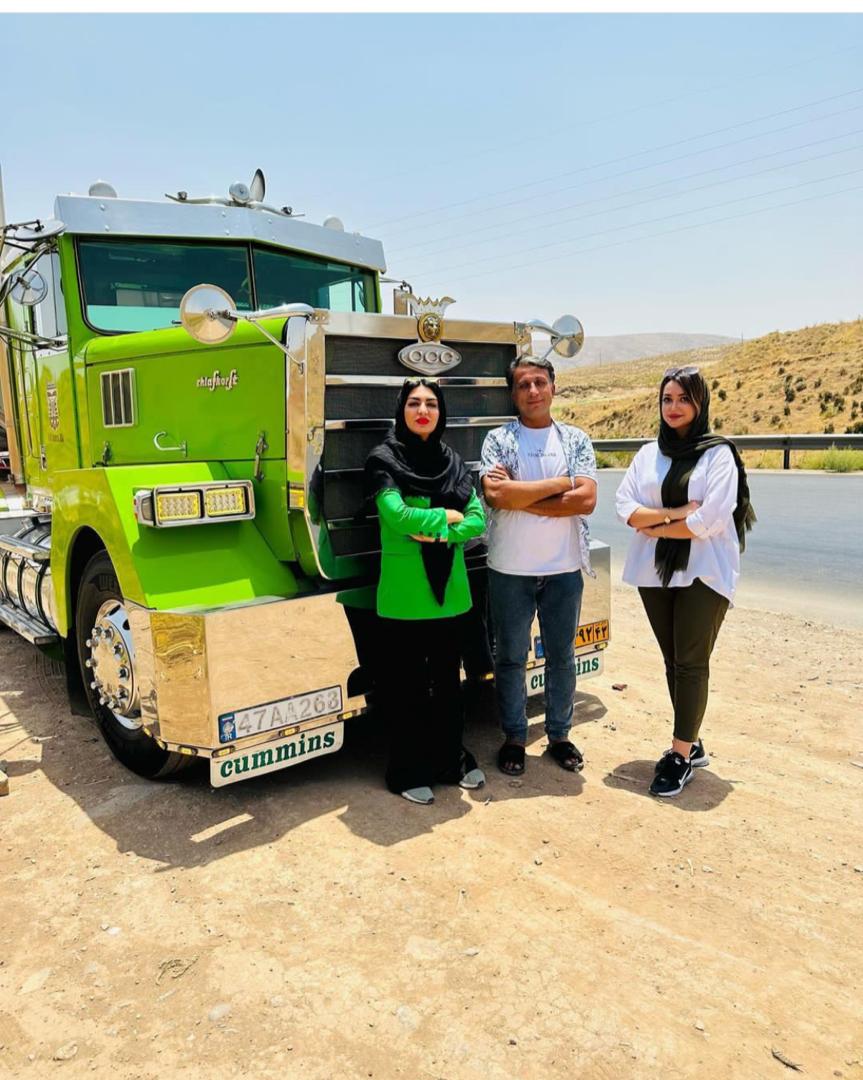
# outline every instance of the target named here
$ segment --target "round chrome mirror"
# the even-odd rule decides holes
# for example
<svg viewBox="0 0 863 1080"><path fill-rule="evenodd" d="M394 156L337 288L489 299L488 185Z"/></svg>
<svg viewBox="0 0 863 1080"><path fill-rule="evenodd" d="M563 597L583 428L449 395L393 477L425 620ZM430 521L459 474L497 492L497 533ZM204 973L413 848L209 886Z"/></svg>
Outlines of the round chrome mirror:
<svg viewBox="0 0 863 1080"><path fill-rule="evenodd" d="M23 243L30 243L55 237L64 232L66 227L64 223L57 219L49 219L44 221L40 221L35 224L21 225L17 226L11 225L6 227L6 231L10 238Z"/></svg>
<svg viewBox="0 0 863 1080"><path fill-rule="evenodd" d="M229 339L236 326L236 320L227 315L234 310L234 303L229 294L219 287L209 284L200 284L187 291L180 302L180 320L183 327L196 341L206 344L217 344Z"/></svg>
<svg viewBox="0 0 863 1080"><path fill-rule="evenodd" d="M584 332L581 322L573 315L564 315L557 319L552 326L553 333L551 339L554 351L564 357L570 358L576 355L583 346L584 338Z"/></svg>
<svg viewBox="0 0 863 1080"><path fill-rule="evenodd" d="M33 266L14 275L10 290L11 298L18 304L29 307L34 306L42 302L48 294L48 283L39 271Z"/></svg>

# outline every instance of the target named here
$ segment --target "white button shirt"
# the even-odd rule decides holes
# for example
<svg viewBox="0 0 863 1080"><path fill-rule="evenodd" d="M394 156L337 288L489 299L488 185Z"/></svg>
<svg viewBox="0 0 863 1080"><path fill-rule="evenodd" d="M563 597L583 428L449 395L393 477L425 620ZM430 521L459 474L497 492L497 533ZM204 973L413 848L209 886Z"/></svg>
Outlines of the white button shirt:
<svg viewBox="0 0 863 1080"><path fill-rule="evenodd" d="M737 501L738 473L732 452L728 446L723 445L707 450L698 460L689 479L688 498L702 503L699 509L687 516L685 521L693 536L687 569L675 571L668 587L686 587L697 578L733 603L740 567L740 549L733 514ZM656 441L641 447L630 465L616 493L616 513L624 524L637 508L661 509L663 505L661 491L663 481L671 466L671 459L660 452ZM633 530L623 572L623 581L630 585L644 587L661 587L662 583L654 563L656 540Z"/></svg>

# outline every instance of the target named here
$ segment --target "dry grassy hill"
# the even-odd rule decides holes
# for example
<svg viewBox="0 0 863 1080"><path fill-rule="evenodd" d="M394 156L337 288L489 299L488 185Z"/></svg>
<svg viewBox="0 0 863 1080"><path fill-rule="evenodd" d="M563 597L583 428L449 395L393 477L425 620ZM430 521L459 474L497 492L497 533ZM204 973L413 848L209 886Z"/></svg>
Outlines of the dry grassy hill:
<svg viewBox="0 0 863 1080"><path fill-rule="evenodd" d="M852 322L819 325L790 332L775 332L757 339L728 346L680 352L621 365L587 368L559 374L556 412L560 417L586 429L594 438L653 436L657 428L657 389L663 372L670 367L694 364L700 368L712 387L711 414L714 429L729 435L764 433L843 433L849 430L863 433L863 319Z"/></svg>

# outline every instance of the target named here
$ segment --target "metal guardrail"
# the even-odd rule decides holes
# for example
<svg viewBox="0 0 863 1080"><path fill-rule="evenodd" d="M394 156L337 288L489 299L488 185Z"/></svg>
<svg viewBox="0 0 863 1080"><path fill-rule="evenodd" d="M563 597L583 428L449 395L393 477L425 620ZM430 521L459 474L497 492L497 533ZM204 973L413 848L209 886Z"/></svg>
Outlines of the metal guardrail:
<svg viewBox="0 0 863 1080"><path fill-rule="evenodd" d="M728 435L729 439L741 450L765 450L778 449L783 451L783 469L790 469L790 455L792 450L807 450L836 448L863 450L863 434L815 434L793 435ZM627 439L600 439L592 440L595 450L607 452L635 452L642 446L655 440L651 438L629 438Z"/></svg>

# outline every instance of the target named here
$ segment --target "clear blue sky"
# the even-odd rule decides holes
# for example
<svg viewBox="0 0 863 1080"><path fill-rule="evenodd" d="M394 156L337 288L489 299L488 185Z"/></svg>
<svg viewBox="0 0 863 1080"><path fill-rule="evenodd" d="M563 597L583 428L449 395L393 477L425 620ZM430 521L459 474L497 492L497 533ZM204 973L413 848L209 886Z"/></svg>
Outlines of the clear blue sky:
<svg viewBox="0 0 863 1080"><path fill-rule="evenodd" d="M863 17L855 15L548 15L420 16L162 15L0 16L4 48L0 146L8 220L49 214L57 192L84 191L97 176L111 181L122 195L151 198L182 188L193 194L220 193L261 166L268 179L268 202L289 203L315 221L336 212L349 228L383 239L391 273L406 277L421 294L456 296L455 316L518 319L576 313L591 334L681 330L744 336L861 316L863 307Z"/></svg>

